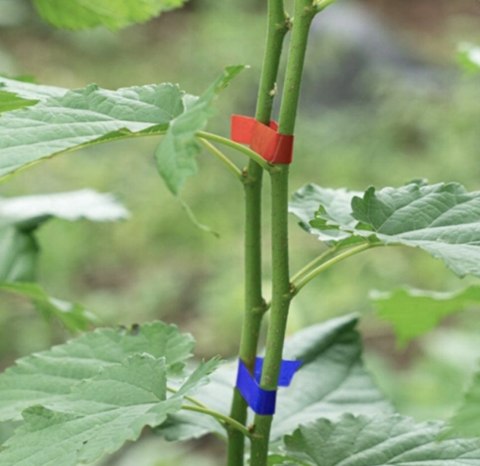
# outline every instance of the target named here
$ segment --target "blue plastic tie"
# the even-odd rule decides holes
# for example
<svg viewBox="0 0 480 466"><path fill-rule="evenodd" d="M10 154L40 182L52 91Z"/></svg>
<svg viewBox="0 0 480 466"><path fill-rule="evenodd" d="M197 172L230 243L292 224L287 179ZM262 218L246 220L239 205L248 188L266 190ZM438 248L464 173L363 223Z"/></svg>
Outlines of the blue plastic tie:
<svg viewBox="0 0 480 466"><path fill-rule="evenodd" d="M261 415L271 415L275 413L276 399L277 390L264 390L259 386L263 367L263 358L257 356L254 371L254 376L252 376L243 361L239 360L236 386L244 399L254 412ZM278 386L286 387L290 385L294 375L301 365L301 361L294 361L282 360L278 382Z"/></svg>

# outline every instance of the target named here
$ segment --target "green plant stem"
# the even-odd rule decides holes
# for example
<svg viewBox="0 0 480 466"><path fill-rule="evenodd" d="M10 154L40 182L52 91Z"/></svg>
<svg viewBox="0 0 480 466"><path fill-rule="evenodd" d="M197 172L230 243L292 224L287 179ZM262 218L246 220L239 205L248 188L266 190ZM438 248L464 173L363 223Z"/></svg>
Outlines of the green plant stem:
<svg viewBox="0 0 480 466"><path fill-rule="evenodd" d="M245 309L240 341L239 356L249 370L253 372L263 316L267 308L262 293L261 214L263 169L270 170L271 166L256 154L258 158L252 156L247 168L244 185L245 194ZM288 30L283 0L268 0L267 35L255 119L267 125L270 120L278 73L284 37ZM229 431L227 459L228 466L243 466L245 453L244 437L233 429ZM245 426L247 419L247 405L237 389L234 390L230 416Z"/></svg>
<svg viewBox="0 0 480 466"><path fill-rule="evenodd" d="M314 259L308 263L291 277L291 281L292 283L297 281L304 275L313 269L317 266L325 261L325 259L335 253L337 249L334 247L328 249Z"/></svg>
<svg viewBox="0 0 480 466"><path fill-rule="evenodd" d="M220 161L221 161L230 172L234 174L235 177L243 182L243 175L241 170L222 152L211 143L204 139L200 138L200 140L204 147L213 155Z"/></svg>
<svg viewBox="0 0 480 466"><path fill-rule="evenodd" d="M260 385L264 390L273 390L277 389L290 302L292 297L290 287L288 250L288 187L289 165L276 165L274 170L270 170L272 205L272 300L269 325L267 334L265 358ZM294 133L301 81L310 26L315 13L311 0L295 0L295 13L284 88L279 119L279 132L290 136ZM252 438L251 466L266 466L268 457L270 432L273 416L269 415L256 415L254 422L254 434Z"/></svg>
<svg viewBox="0 0 480 466"><path fill-rule="evenodd" d="M288 181L289 169L288 165L278 166L279 170L271 175L272 191L272 299L269 324L266 342L266 350L262 375L260 385L264 390L276 390L282 357L288 313L291 297L290 288L288 254ZM252 442L251 466L265 466L267 461L270 431L273 416L261 415L256 415L254 423L254 434Z"/></svg>
<svg viewBox="0 0 480 466"><path fill-rule="evenodd" d="M290 45L288 63L286 73L279 118L279 132L283 134L290 135L294 134L295 125L303 71L309 32L312 21L316 13L311 0L296 0L295 7L294 21L292 31L292 37Z"/></svg>
<svg viewBox="0 0 480 466"><path fill-rule="evenodd" d="M251 160L253 161L263 169L269 171L272 166L264 159L257 153L253 151L249 148L241 144L235 142L230 139L224 137L219 135L203 131L200 131L195 134L202 140L215 142L224 145L233 149L247 156Z"/></svg>
<svg viewBox="0 0 480 466"><path fill-rule="evenodd" d="M228 416L223 415L223 414L213 410L195 405L183 405L181 409L187 410L204 414L211 416L218 420L223 424L229 427L234 429L242 435L242 437L251 437L251 433L244 425L240 423Z"/></svg>
<svg viewBox="0 0 480 466"><path fill-rule="evenodd" d="M351 248L335 256L329 260L320 264L318 267L314 268L307 273L292 281L292 293L295 295L308 283L315 278L324 271L343 260L359 253L368 249L375 247L375 245L368 243L363 243L359 245Z"/></svg>

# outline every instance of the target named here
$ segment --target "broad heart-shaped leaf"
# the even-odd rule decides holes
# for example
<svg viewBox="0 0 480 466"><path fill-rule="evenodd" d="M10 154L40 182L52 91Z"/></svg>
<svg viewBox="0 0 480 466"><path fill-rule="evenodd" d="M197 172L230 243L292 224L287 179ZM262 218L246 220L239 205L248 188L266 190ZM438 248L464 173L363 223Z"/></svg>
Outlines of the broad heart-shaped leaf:
<svg viewBox="0 0 480 466"><path fill-rule="evenodd" d="M105 26L111 29L118 29L136 23L147 21L165 11L181 7L187 0L67 0L33 0L36 7L42 17L57 27L69 29L84 29L99 26Z"/></svg>
<svg viewBox="0 0 480 466"><path fill-rule="evenodd" d="M183 112L172 120L165 136L160 143L156 151L156 158L159 171L167 186L173 194L178 194L186 179L197 172L196 156L201 150L195 136L197 132L204 129L212 112L212 104L219 93L246 67L238 65L227 67L222 75L196 100L191 102Z"/></svg>
<svg viewBox="0 0 480 466"><path fill-rule="evenodd" d="M96 316L79 304L66 302L49 296L41 286L35 283L21 282L12 283L6 282L0 282L0 291L4 291L20 295L30 300L39 312L49 321L53 318L57 319L71 332L87 330L91 324L96 322Z"/></svg>
<svg viewBox="0 0 480 466"><path fill-rule="evenodd" d="M145 426L154 427L163 423L168 415L181 409L184 395L194 389L216 366L216 361L204 364L184 384L177 393L167 398L167 372L164 358L155 358L148 354L134 354L121 363L105 367L92 379L83 381L74 386L70 395L63 398L60 411L53 411L41 406L34 406L23 411L24 423L4 445L4 451L0 453L0 465L19 466L27 464L31 466L75 466L79 464L90 464L106 454L115 452L127 441L137 440Z"/></svg>
<svg viewBox="0 0 480 466"><path fill-rule="evenodd" d="M102 370L123 364L130 356L146 354L155 359L164 359L168 372L179 375L185 362L191 355L194 340L188 335L180 334L176 327L159 322L134 327L130 330L124 329L101 329L85 334L62 345L54 347L49 350L19 359L16 364L0 375L0 421L21 419L21 414L25 409L38 405L53 411L61 409L72 390L79 382L96 378Z"/></svg>
<svg viewBox="0 0 480 466"><path fill-rule="evenodd" d="M400 344L404 344L412 339L425 333L437 326L443 318L467 308L480 306L480 286L473 285L463 290L455 292L437 292L405 288L400 288L390 292L371 291L370 296L380 317L392 324L397 337Z"/></svg>
<svg viewBox="0 0 480 466"><path fill-rule="evenodd" d="M411 419L397 415L387 416L358 417L348 414L338 421L334 422L324 419L300 427L292 436L288 436L285 440L286 453L273 456L270 465L333 466L477 466L480 462L480 439L451 439L438 441L438 436L442 428L442 423L425 423L417 424Z"/></svg>
<svg viewBox="0 0 480 466"><path fill-rule="evenodd" d="M345 412L362 413L375 413L390 412L392 409L375 386L371 378L364 368L361 359L361 346L359 336L354 328L357 321L356 317L345 316L303 330L287 340L284 355L285 359L300 359L304 363L296 374L290 387L279 389L277 407L272 430L272 441L276 441L286 434L292 433L300 424L322 417L336 419ZM216 410L225 414L229 413L233 386L235 382L237 362L223 366L210 377L210 382L197 393L196 398ZM159 429L160 433L170 440L184 439L201 436L209 432L221 433L218 424L209 418L192 413L181 413L170 417L169 421Z"/></svg>
<svg viewBox="0 0 480 466"><path fill-rule="evenodd" d="M431 185L418 182L414 182L398 188L384 188L378 191L371 186L361 198L354 193L350 196L341 190L331 196L330 200L322 201L315 217L310 219L311 232L323 240L340 243L362 238L378 245L402 245L419 248L440 259L454 272L461 277L469 273L480 277L480 192L468 192L458 183L442 183ZM307 193L305 200L306 206L303 210L298 203L294 213L298 216L298 212L302 213L301 221L307 223L307 212L311 212L312 194ZM330 234L331 230L339 230L337 240ZM347 214L349 204L352 213Z"/></svg>
<svg viewBox="0 0 480 466"><path fill-rule="evenodd" d="M138 86L110 91L90 85L83 89L67 92L59 97L50 97L33 106L18 110L3 113L0 117L0 176L4 176L46 158L67 151L75 150L96 143L131 137L139 133L157 132L161 133L166 130L170 121L184 110L183 98L184 94L176 85L168 84Z"/></svg>

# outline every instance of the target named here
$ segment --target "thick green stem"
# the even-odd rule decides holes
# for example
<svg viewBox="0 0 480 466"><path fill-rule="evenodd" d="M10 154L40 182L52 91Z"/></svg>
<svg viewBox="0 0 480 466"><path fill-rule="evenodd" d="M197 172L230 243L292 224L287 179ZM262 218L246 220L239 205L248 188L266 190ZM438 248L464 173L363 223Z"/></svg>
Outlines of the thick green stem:
<svg viewBox="0 0 480 466"><path fill-rule="evenodd" d="M266 309L266 305L262 293L261 217L262 183L263 172L262 163L251 159L246 171L245 190L245 311L241 334L239 357L252 372L254 365L263 315ZM271 115L281 54L285 35L288 29L283 0L268 0L268 19L266 43L257 104L256 119L263 123L269 123ZM244 436L235 429L229 429L227 461L228 466L244 466ZM247 420L247 404L235 388L230 416L239 423L245 425Z"/></svg>
<svg viewBox="0 0 480 466"><path fill-rule="evenodd" d="M272 300L269 326L267 336L265 358L260 386L266 390L273 390L277 389L290 302L292 297L289 276L288 241L288 181L289 169L288 165L277 165L274 170L270 170L272 189ZM288 60L285 83L280 112L279 123L279 132L291 136L294 132L301 82L310 26L315 13L311 0L296 0L294 22ZM270 432L273 416L255 415L254 432L252 439L251 466L266 466L268 457Z"/></svg>
<svg viewBox="0 0 480 466"><path fill-rule="evenodd" d="M288 179L289 169L288 165L280 165L276 173L271 174L272 190L272 301L270 313L270 319L266 343L266 350L261 383L261 387L266 390L276 390L282 357L289 306L291 298L289 275L288 250ZM270 430L273 416L255 415L254 434L252 438L252 449L251 466L265 466L267 461Z"/></svg>
<svg viewBox="0 0 480 466"><path fill-rule="evenodd" d="M290 45L288 63L285 80L279 118L279 132L283 134L290 135L294 134L295 124L304 64L309 32L311 24L316 12L312 5L312 0L296 0L291 42Z"/></svg>

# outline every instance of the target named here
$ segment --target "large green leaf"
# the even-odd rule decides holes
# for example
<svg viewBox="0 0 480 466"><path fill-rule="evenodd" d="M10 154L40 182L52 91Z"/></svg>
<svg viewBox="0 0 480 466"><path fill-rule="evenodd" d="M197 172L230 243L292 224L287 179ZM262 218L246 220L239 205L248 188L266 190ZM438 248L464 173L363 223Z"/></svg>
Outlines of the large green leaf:
<svg viewBox="0 0 480 466"><path fill-rule="evenodd" d="M168 128L169 122L183 111L183 94L176 85L169 84L161 84L119 89L115 91L105 90L92 85L80 90L71 91L60 97L51 97L33 106L11 112L3 113L0 119L0 176L7 175L44 158L104 141L131 137L137 134L152 131L162 132Z"/></svg>
<svg viewBox="0 0 480 466"><path fill-rule="evenodd" d="M361 360L361 346L358 333L354 329L357 319L351 316L346 316L317 325L301 331L286 341L285 358L302 360L303 364L295 376L291 387L279 389L277 407L272 430L272 440L276 441L286 434L291 433L302 423L322 417L335 419L347 412L361 413L388 412L392 409L384 399L365 370ZM225 365L213 374L208 384L195 397L220 412L228 415L232 391L236 376L236 362ZM168 423L161 427L160 432L169 439L174 440L201 436L209 432L221 433L218 424L208 418L192 413L182 413L171 417Z"/></svg>
<svg viewBox="0 0 480 466"><path fill-rule="evenodd" d="M271 458L270 465L315 466L436 466L477 466L480 462L480 439L451 439L438 441L437 438L442 428L442 423L425 423L417 424L411 419L395 415L390 416L358 417L348 414L336 422L324 419L302 426L292 435L285 439L286 453L277 455Z"/></svg>
<svg viewBox="0 0 480 466"><path fill-rule="evenodd" d="M222 75L196 100L190 102L185 111L172 120L165 136L159 145L156 152L157 165L160 173L172 193L178 194L186 179L197 172L196 156L201 149L195 137L196 132L204 129L211 114L213 102L217 96L231 81L235 76L246 67L239 65L227 67Z"/></svg>
<svg viewBox="0 0 480 466"><path fill-rule="evenodd" d="M431 185L414 182L399 188L384 188L378 191L372 187L367 190L362 197L340 190L332 194L329 199L318 199L315 187L304 194L304 207L297 201L294 212L303 223L308 223L312 228L311 232L322 240L333 242L350 241L354 238L367 240L378 245L402 245L419 248L440 259L459 276L470 274L480 276L480 192L467 192L464 187L456 183L442 183ZM319 208L315 217L311 217L312 203L319 200ZM332 229L337 231L338 239L331 234ZM350 214L346 213L350 205Z"/></svg>
<svg viewBox="0 0 480 466"><path fill-rule="evenodd" d="M96 316L79 304L68 302L49 296L41 286L35 283L21 282L12 283L6 282L0 282L0 291L4 291L16 294L29 299L40 313L48 320L54 318L58 320L69 330L73 332L81 330L87 330L91 324L96 322Z"/></svg>
<svg viewBox="0 0 480 466"><path fill-rule="evenodd" d="M164 422L167 415L180 410L184 399L216 366L216 362L203 364L181 388L177 393L167 398L167 371L164 358L156 358L148 354L137 354L132 355L121 363L104 367L96 376L89 380L82 381L73 387L70 395L63 397L60 411L54 411L42 406L33 406L23 412L24 423L4 445L4 451L0 453L0 465L19 466L27 464L31 466L75 466L79 464L90 464L106 454L115 452L127 441L137 440L145 426L154 427Z"/></svg>
<svg viewBox="0 0 480 466"><path fill-rule="evenodd" d="M389 292L372 292L370 296L374 303L379 316L392 324L400 344L404 344L410 340L423 334L437 326L443 318L467 308L480 306L480 286L473 285L463 290L455 292L439 292L402 288Z"/></svg>
<svg viewBox="0 0 480 466"><path fill-rule="evenodd" d="M156 16L165 11L181 7L187 0L67 0L33 0L36 7L42 17L57 27L71 29L82 29L100 26L105 26L111 29L118 29L134 23L144 22Z"/></svg>
<svg viewBox="0 0 480 466"><path fill-rule="evenodd" d="M134 326L131 330L123 329L101 329L81 336L64 344L43 352L28 356L17 361L16 365L6 370L0 377L0 420L20 420L22 411L33 406L40 405L52 411L61 410L73 389L80 382L98 377L102 370L121 365L131 356L147 354L153 360L164 359L167 370L173 374L179 374L186 360L190 357L193 346L192 338L188 335L180 334L176 327L157 322L140 326Z"/></svg>

